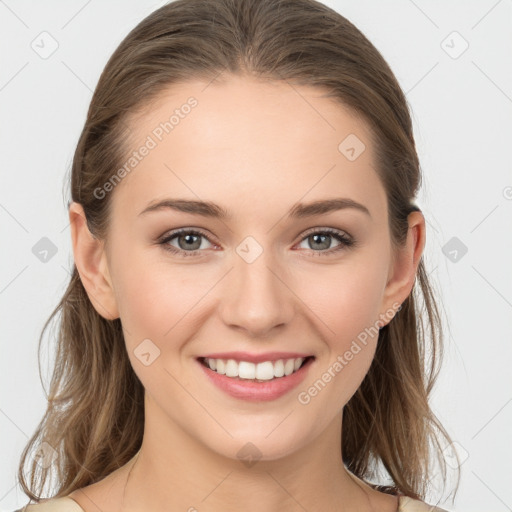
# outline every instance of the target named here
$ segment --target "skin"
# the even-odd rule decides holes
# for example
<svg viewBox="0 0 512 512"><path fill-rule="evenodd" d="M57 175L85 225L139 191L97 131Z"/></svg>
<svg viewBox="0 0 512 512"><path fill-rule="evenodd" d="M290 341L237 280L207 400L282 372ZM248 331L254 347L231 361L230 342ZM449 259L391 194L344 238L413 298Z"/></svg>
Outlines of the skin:
<svg viewBox="0 0 512 512"><path fill-rule="evenodd" d="M385 315L382 325L391 320L387 312L409 296L425 242L425 220L420 212L410 213L407 243L399 252L393 250L389 233L385 191L376 173L369 129L365 122L315 88L231 76L221 83L192 82L173 86L161 94L156 103L132 120L132 150L140 147L154 128L193 95L199 104L111 191L113 206L107 244L90 236L81 205L73 202L69 208L75 262L92 304L104 318L121 318L131 364L145 388L145 432L140 454L104 479L69 495L87 512L195 510L212 512L230 510L259 511L396 511L397 498L374 490L347 472L341 457L342 409L360 385L374 356L379 336L370 337L361 350L306 406L297 401L298 392L306 390L348 349L359 334ZM196 356L233 350L257 353L278 350L312 353L316 358L303 385L275 401L252 403L230 397L211 384L197 366ZM182 198L213 201L234 214L226 221L170 210L138 215L151 201L167 198ZM301 219L285 218L293 204L335 197L348 197L368 207L371 217L353 208ZM166 251L157 239L172 230L193 227L206 232L196 256L180 257ZM327 249L307 237L328 227L350 234L358 243L327 256L340 242L333 236ZM352 132L367 146L357 159L350 162L337 147ZM252 236L264 251L249 265L235 250L246 236ZM160 349L160 356L146 367L133 352L148 337ZM249 468L236 455L250 441L261 452L261 458ZM166 243L186 251L186 242L177 237Z"/></svg>

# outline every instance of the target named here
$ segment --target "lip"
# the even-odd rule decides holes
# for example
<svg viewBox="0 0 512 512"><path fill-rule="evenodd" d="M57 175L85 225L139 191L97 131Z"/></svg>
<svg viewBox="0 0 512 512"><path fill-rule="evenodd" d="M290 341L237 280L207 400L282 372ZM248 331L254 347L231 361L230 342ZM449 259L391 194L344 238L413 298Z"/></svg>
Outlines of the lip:
<svg viewBox="0 0 512 512"><path fill-rule="evenodd" d="M291 359L312 357L312 354L307 354L292 352L277 352L277 351L258 354L251 354L246 352L236 351L219 353L204 355L199 358L221 359L225 360L232 359L238 362L243 361L251 362L256 364L261 362L270 361L274 362L280 359Z"/></svg>
<svg viewBox="0 0 512 512"><path fill-rule="evenodd" d="M234 398L252 402L264 402L278 399L291 391L299 385L306 377L310 367L315 361L314 357L306 356L308 360L304 362L300 369L290 375L261 382L254 382L244 379L228 377L220 374L201 363L201 358L195 359L202 372L215 384L222 391ZM224 359L224 357L218 357L217 358Z"/></svg>

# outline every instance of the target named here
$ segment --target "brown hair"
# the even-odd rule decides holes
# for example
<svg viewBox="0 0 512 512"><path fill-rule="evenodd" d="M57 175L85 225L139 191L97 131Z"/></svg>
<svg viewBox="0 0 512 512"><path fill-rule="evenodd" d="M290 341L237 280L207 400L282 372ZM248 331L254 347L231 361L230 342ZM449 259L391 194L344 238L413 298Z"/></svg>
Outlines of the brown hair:
<svg viewBox="0 0 512 512"><path fill-rule="evenodd" d="M364 118L371 129L377 160L377 172L386 190L392 242L396 248L406 240L409 212L420 209L412 203L421 184L421 174L407 101L393 73L380 53L354 25L335 11L314 0L177 0L158 9L138 24L113 53L99 79L74 156L71 172L71 200L82 204L91 233L98 239L106 239L110 210L110 197L98 198L94 191L102 187L124 160L130 114L143 111L165 87L195 79L213 81L223 72L318 87L328 96ZM129 364L120 319L106 320L93 308L74 265L68 288L43 328L38 346L51 320L60 313L56 356L45 415L22 453L17 477L27 495L38 502L52 467L31 460L29 485L22 472L31 450L46 442L56 452L57 498L98 481L129 461L141 447L144 424L144 388ZM442 322L422 256L412 292L390 323L381 329L375 357L362 384L344 408L342 440L343 461L350 471L363 480L373 475L377 464L382 464L394 485L373 485L380 490L424 500L433 474L430 448L440 461L444 481L446 466L441 451L440 437L450 444L451 440L429 406L429 397L438 374L442 347Z"/></svg>

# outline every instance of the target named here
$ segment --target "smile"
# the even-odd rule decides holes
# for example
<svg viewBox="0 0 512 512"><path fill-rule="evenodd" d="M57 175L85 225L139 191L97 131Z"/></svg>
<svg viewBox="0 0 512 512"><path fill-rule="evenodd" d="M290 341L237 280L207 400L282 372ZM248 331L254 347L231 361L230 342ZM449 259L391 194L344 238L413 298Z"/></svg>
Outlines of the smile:
<svg viewBox="0 0 512 512"><path fill-rule="evenodd" d="M313 355L305 358L293 358L274 361L263 361L256 363L245 361L236 361L232 359L200 358L196 359L201 372L208 378L207 382L212 383L219 389L230 397L246 401L258 402L275 400L289 393L301 383L306 377L309 369L316 359Z"/></svg>
<svg viewBox="0 0 512 512"><path fill-rule="evenodd" d="M202 364L219 374L232 378L257 381L267 381L288 376L298 371L309 358L298 358L280 359L276 361L264 361L256 364L248 361L238 361L231 359L200 358Z"/></svg>

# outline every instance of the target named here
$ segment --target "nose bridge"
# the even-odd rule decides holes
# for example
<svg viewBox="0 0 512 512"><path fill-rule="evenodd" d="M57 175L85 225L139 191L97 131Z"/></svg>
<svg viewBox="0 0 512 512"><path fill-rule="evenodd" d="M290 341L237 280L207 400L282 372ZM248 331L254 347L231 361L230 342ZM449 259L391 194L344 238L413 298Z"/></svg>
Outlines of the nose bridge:
<svg viewBox="0 0 512 512"><path fill-rule="evenodd" d="M247 237L237 246L233 259L233 269L230 276L222 310L225 324L235 325L244 329L255 335L263 335L274 327L289 322L293 312L293 295L283 282L281 266L270 248L265 248L253 237Z"/></svg>

